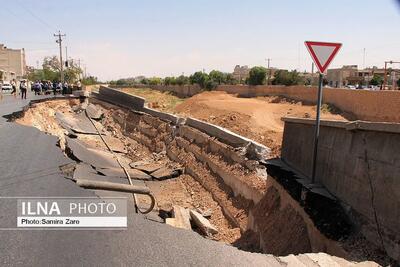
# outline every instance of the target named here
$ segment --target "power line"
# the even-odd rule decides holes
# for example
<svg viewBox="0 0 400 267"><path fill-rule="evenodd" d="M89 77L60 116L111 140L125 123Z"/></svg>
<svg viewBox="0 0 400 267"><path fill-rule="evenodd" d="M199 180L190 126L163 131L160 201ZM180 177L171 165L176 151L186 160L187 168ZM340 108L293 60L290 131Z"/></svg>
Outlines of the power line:
<svg viewBox="0 0 400 267"><path fill-rule="evenodd" d="M38 16L34 14L31 10L27 8L18 1L20 0L15 0L16 3L23 9L27 12L34 18L38 21L42 23L44 25L53 30L56 30L56 28Z"/></svg>

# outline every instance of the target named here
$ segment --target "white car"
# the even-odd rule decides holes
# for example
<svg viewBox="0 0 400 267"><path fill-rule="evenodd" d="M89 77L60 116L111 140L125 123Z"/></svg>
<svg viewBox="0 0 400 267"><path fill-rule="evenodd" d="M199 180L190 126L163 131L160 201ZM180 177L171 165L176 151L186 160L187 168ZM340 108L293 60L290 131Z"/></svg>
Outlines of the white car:
<svg viewBox="0 0 400 267"><path fill-rule="evenodd" d="M3 82L1 85L1 90L3 91L7 91L11 92L12 90L12 86L11 84L7 82Z"/></svg>

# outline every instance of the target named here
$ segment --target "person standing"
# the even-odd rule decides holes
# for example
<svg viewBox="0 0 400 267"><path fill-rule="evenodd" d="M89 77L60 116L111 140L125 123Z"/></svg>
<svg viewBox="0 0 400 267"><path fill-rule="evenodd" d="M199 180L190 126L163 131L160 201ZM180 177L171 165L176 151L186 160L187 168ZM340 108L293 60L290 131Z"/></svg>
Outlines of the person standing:
<svg viewBox="0 0 400 267"><path fill-rule="evenodd" d="M21 99L26 99L27 90L27 86L25 80L22 80L20 83Z"/></svg>
<svg viewBox="0 0 400 267"><path fill-rule="evenodd" d="M62 95L63 95L67 94L68 88L68 83L65 81L62 87Z"/></svg>
<svg viewBox="0 0 400 267"><path fill-rule="evenodd" d="M12 91L11 94L15 96L13 97L16 97L16 82L14 78L10 83L12 87Z"/></svg>
<svg viewBox="0 0 400 267"><path fill-rule="evenodd" d="M81 80L78 80L77 85L77 90L80 90L78 91L82 90L82 87Z"/></svg>

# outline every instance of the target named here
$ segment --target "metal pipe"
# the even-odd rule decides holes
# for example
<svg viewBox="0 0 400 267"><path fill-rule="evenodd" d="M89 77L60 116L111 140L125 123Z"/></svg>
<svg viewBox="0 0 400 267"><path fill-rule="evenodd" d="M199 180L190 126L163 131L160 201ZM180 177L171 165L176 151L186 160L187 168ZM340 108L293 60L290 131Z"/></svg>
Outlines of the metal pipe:
<svg viewBox="0 0 400 267"><path fill-rule="evenodd" d="M92 189L105 190L121 192L134 193L145 194L149 194L151 193L149 189L149 188L141 186L137 186L125 184L109 182L91 180L83 179L76 179L76 184L81 187L88 189Z"/></svg>

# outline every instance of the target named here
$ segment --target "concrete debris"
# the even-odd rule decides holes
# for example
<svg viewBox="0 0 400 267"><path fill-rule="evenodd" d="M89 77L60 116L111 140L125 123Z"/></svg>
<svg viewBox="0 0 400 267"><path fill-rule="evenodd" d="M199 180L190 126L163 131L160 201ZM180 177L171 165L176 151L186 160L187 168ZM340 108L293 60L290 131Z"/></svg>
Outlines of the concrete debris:
<svg viewBox="0 0 400 267"><path fill-rule="evenodd" d="M99 172L106 176L118 177L122 178L126 178L126 175L122 168L99 168L98 171ZM151 180L152 178L151 176L139 170L135 169L127 169L127 170L129 174L132 179L145 180Z"/></svg>
<svg viewBox="0 0 400 267"><path fill-rule="evenodd" d="M213 234L217 234L218 232L218 231L215 226L210 223L208 219L204 218L201 214L193 210L190 210L190 214L191 218L195 225L199 227L199 228L205 235L209 236Z"/></svg>
<svg viewBox="0 0 400 267"><path fill-rule="evenodd" d="M173 207L172 213L173 217L175 220L175 227L176 227L189 230L191 229L190 219L190 215L188 210L183 207L175 205Z"/></svg>
<svg viewBox="0 0 400 267"><path fill-rule="evenodd" d="M159 180L163 180L177 177L183 173L183 170L181 169L170 169L166 167L162 167L157 170L151 173L151 176L156 179Z"/></svg>
<svg viewBox="0 0 400 267"><path fill-rule="evenodd" d="M81 161L96 167L99 168L118 168L120 167L118 163L111 153L104 151L96 149L90 148L86 148L79 140L73 139L66 137L66 146L75 157Z"/></svg>
<svg viewBox="0 0 400 267"><path fill-rule="evenodd" d="M86 109L86 111L89 117L96 120L100 120L103 117L104 113L101 108L96 106L92 104L89 104Z"/></svg>
<svg viewBox="0 0 400 267"><path fill-rule="evenodd" d="M119 139L111 136L104 136L104 138L107 144L108 144L112 151L120 153L126 153L127 151L127 150L124 143Z"/></svg>
<svg viewBox="0 0 400 267"><path fill-rule="evenodd" d="M131 167L134 166L133 168L143 171L147 173L152 173L158 170L163 167L163 165L155 163L149 163L140 165L130 164Z"/></svg>
<svg viewBox="0 0 400 267"><path fill-rule="evenodd" d="M72 116L67 116L64 114L60 112L56 112L56 117L62 126L68 130L69 129L76 133L89 134L97 134L97 131L93 125L84 113L75 114ZM99 127L101 127L100 124Z"/></svg>
<svg viewBox="0 0 400 267"><path fill-rule="evenodd" d="M210 218L212 214L212 210L211 209L207 209L206 211L201 210L200 208L196 208L196 211L202 215L202 216L206 218Z"/></svg>

